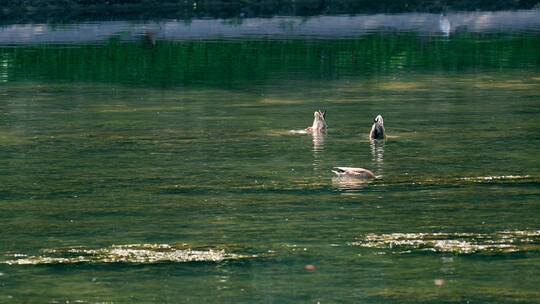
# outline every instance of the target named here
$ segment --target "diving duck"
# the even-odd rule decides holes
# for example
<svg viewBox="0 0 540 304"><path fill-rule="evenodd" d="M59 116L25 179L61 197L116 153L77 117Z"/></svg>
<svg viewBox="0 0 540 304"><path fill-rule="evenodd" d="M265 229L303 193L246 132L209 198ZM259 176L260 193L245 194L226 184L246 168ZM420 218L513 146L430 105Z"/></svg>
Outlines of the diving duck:
<svg viewBox="0 0 540 304"><path fill-rule="evenodd" d="M377 115L374 120L370 133L370 139L384 139L386 136L385 131L383 118L381 115Z"/></svg>
<svg viewBox="0 0 540 304"><path fill-rule="evenodd" d="M326 117L326 111L321 111L319 110L314 112L314 119L313 123L311 127L306 128L307 133L322 133L326 132L327 128L327 124L325 119Z"/></svg>
<svg viewBox="0 0 540 304"><path fill-rule="evenodd" d="M339 177L344 177L362 179L371 179L375 178L375 177L374 173L367 169L362 168L348 167L334 167L332 171L333 172Z"/></svg>

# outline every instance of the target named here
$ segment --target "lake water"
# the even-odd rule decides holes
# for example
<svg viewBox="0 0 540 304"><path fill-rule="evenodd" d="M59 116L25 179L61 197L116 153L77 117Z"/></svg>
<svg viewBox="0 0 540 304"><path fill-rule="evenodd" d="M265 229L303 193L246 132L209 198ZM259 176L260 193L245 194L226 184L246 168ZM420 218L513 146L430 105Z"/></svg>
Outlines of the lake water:
<svg viewBox="0 0 540 304"><path fill-rule="evenodd" d="M0 28L0 303L216 303L518 303L540 303L540 12L527 11L494 13L418 14L229 20L205 20L138 23L111 22L70 25L6 25ZM370 182L334 179L331 170L335 166L356 166L371 169L378 177ZM327 109L328 134L320 136L290 133L310 126L316 109ZM389 137L384 141L369 142L368 134L375 115L382 114Z"/></svg>

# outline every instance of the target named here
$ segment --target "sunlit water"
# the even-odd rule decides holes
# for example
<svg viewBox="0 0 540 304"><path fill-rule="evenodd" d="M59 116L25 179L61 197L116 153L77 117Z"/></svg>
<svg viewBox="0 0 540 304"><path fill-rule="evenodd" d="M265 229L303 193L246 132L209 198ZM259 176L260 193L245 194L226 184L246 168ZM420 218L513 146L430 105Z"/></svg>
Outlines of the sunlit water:
<svg viewBox="0 0 540 304"><path fill-rule="evenodd" d="M63 45L13 42L0 47L0 303L56 303L207 302L324 303L347 302L390 303L463 303L540 302L540 76L540 37L536 26L497 30L492 24L487 34L451 27L456 17L449 16L451 31L380 31L345 37L303 38L291 33L294 40L240 37L187 41L152 40L146 35L124 42L112 38L97 44L61 41ZM372 170L378 178L371 181L335 178L330 170L335 166L357 166ZM313 136L298 131L310 126L316 109L327 109L328 134ZM383 114L388 137L385 141L370 142L367 135L376 114Z"/></svg>

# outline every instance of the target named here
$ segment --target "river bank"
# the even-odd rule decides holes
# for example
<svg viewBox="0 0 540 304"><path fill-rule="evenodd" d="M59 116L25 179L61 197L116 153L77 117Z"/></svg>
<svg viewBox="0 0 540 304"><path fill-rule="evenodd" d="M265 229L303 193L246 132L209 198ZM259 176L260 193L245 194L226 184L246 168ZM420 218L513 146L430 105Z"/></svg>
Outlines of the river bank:
<svg viewBox="0 0 540 304"><path fill-rule="evenodd" d="M217 18L252 17L287 16L301 16L376 13L433 12L491 10L514 10L538 8L540 3L536 0L496 1L478 0L474 1L454 0L441 1L437 0L377 1L359 0L342 0L336 1L314 0L262 0L258 1L248 0L239 1L205 0L164 1L144 0L97 1L85 0L31 0L25 1L5 0L0 2L0 19L2 24L17 23L41 23L45 22L58 23L80 21L105 20L143 20L166 19Z"/></svg>

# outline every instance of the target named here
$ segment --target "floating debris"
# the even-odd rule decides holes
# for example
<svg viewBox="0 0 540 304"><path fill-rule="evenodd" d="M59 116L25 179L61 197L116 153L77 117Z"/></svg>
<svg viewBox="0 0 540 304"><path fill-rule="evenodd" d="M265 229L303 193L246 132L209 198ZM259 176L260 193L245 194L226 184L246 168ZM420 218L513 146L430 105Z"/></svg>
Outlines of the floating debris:
<svg viewBox="0 0 540 304"><path fill-rule="evenodd" d="M17 254L11 255L16 258L14 259L1 262L10 265L30 265L53 264L104 263L124 263L145 264L164 263L171 262L175 263L180 262L220 262L226 260L230 260L254 257L256 256L252 255L251 256L227 253L223 250L208 249L204 250L196 250L189 248L179 248L166 244L131 244L127 245L114 245L106 248L96 249L78 248L56 249L44 249L42 252L50 255L33 256L29 256Z"/></svg>
<svg viewBox="0 0 540 304"><path fill-rule="evenodd" d="M534 230L530 231L501 231L491 234L469 233L402 233L380 234L368 234L362 239L358 241L350 243L350 245L368 248L387 249L391 249L393 253L397 253L402 254L417 251L429 251L445 253L467 254L478 253L510 253L532 251L540 251L540 230Z"/></svg>

